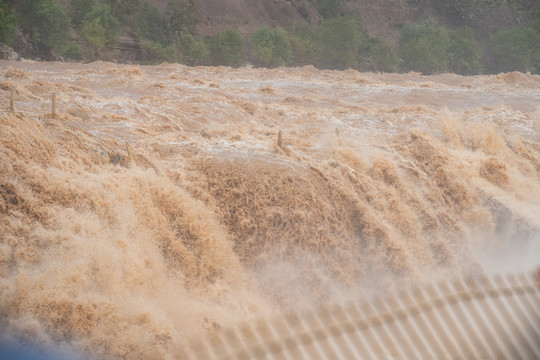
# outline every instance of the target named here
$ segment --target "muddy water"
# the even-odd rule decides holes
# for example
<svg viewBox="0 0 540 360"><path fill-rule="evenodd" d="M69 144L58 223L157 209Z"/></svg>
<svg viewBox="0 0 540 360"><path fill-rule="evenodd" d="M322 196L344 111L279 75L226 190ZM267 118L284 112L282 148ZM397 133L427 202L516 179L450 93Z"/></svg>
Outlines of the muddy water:
<svg viewBox="0 0 540 360"><path fill-rule="evenodd" d="M175 359L186 343L242 321L417 284L440 277L472 275L498 269L525 268L538 264L540 209L540 76L514 73L491 76L463 77L449 74L427 77L416 74L366 74L353 71L320 71L312 67L273 70L188 67L168 64L152 67L123 66L107 63L75 64L0 62L0 323L2 340L70 351L92 358ZM16 87L15 114L9 114L9 88ZM51 118L51 93L56 92L58 117ZM128 160L126 141L133 150L133 161Z"/></svg>

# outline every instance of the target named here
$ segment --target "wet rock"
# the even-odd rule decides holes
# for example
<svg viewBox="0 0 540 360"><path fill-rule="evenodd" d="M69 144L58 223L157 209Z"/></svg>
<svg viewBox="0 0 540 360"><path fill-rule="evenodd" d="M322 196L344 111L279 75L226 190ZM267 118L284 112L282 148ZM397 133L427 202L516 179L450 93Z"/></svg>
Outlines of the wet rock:
<svg viewBox="0 0 540 360"><path fill-rule="evenodd" d="M16 52L10 47L3 43L0 43L0 59L5 60L15 61L20 59L20 55Z"/></svg>
<svg viewBox="0 0 540 360"><path fill-rule="evenodd" d="M485 196L487 197L484 200L484 204L489 210L496 227L496 233L499 235L506 235L510 232L513 219L513 215L512 211L498 200L492 197Z"/></svg>
<svg viewBox="0 0 540 360"><path fill-rule="evenodd" d="M65 62L65 58L59 54L54 51L51 51L50 54L49 59L50 61L54 61Z"/></svg>
<svg viewBox="0 0 540 360"><path fill-rule="evenodd" d="M516 241L526 241L536 235L540 230L532 224L526 219L512 211L512 209L495 198L484 194L483 202L490 212L494 223L497 237L500 238L514 239Z"/></svg>

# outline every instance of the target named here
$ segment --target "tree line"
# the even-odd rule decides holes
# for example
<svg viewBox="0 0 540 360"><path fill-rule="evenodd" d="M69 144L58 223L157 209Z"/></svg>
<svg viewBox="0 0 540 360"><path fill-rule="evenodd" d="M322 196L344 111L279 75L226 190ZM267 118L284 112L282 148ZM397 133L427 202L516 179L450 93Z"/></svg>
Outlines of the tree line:
<svg viewBox="0 0 540 360"><path fill-rule="evenodd" d="M119 37L127 27L138 42L137 61L142 63L177 62L193 65L223 65L236 67L248 64L265 67L314 65L319 68L340 70L351 68L363 71L402 72L415 71L427 74L450 72L467 75L513 71L540 73L540 5L533 14L532 22L518 28L497 30L491 33L487 51L482 51L471 27L452 29L442 26L433 19L417 23L402 24L399 30L399 40L392 44L379 37L370 36L363 28L360 15L343 15L335 11L338 0L313 0L322 16L321 22L316 25L301 23L285 28L261 27L250 34L244 35L234 29L225 30L212 36L202 38L196 34L197 10L193 0L171 0L163 12L148 2L140 0L69 0L69 6L61 6L57 0L0 0L0 42L10 44L17 34L22 34L33 53L46 54L54 52L74 61L85 59L93 60L102 59L104 54L119 53ZM467 2L462 0L458 4Z"/></svg>

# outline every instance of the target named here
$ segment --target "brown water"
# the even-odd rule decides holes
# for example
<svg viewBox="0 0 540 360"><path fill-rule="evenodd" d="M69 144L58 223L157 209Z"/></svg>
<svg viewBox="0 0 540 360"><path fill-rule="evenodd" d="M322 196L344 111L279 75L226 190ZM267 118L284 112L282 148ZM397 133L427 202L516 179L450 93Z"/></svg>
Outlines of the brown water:
<svg viewBox="0 0 540 360"><path fill-rule="evenodd" d="M273 70L189 67L168 64L152 67L122 66L108 63L76 64L0 62L0 323L2 339L76 351L92 358L174 359L187 343L242 321L423 283L432 279L538 265L540 227L540 76L513 73L490 76L360 74L355 71L320 71L312 67ZM16 87L15 114L9 114L9 88ZM51 93L57 92L57 119L51 117ZM127 158L126 141L133 149L134 163ZM110 162L109 153L120 158L116 164Z"/></svg>

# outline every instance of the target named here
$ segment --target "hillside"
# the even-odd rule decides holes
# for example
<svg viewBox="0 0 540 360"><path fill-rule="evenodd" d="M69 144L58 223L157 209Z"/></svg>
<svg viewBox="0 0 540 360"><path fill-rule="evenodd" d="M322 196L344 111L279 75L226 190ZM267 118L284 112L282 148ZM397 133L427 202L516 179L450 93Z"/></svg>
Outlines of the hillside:
<svg viewBox="0 0 540 360"><path fill-rule="evenodd" d="M381 0L377 1L351 0L172 0L43 0L0 0L0 41L8 44L24 58L32 59L89 61L100 60L134 63L178 62L190 65L220 65L239 66L249 64L266 67L314 65L319 68L345 69L350 68L366 71L441 73L448 72L471 74L516 71L536 73L540 72L540 3L533 0L456 0L452 1L430 0ZM416 64L432 57L429 64ZM406 40L412 33L413 43Z"/></svg>

